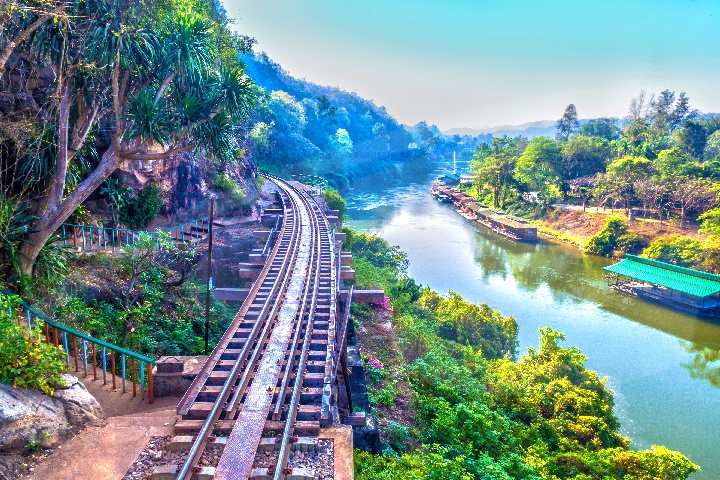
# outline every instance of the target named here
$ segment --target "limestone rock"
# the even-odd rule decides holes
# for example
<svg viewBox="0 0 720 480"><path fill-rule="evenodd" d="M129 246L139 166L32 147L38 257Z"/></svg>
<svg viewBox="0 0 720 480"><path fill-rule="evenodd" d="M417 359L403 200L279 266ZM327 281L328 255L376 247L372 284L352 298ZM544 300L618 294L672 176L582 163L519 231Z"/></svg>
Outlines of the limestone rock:
<svg viewBox="0 0 720 480"><path fill-rule="evenodd" d="M57 389L52 397L43 394L36 390L19 389L0 383L0 452L22 449L32 441L47 447L56 446L78 429L88 426L102 426L106 424L106 417L97 401L74 376L64 374L64 380L67 386Z"/></svg>

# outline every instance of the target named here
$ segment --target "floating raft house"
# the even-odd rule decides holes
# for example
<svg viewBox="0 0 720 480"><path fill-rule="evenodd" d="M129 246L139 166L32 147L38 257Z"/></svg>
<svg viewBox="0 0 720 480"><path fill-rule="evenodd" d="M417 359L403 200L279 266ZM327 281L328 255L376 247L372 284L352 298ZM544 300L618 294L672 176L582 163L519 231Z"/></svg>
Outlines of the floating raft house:
<svg viewBox="0 0 720 480"><path fill-rule="evenodd" d="M699 314L713 316L720 316L720 275L681 267L671 264L632 255L626 254L623 260L616 264L605 267L609 284L614 288L633 295L658 301L679 309Z"/></svg>
<svg viewBox="0 0 720 480"><path fill-rule="evenodd" d="M523 241L537 241L537 228L521 218L506 214L498 210L489 208L481 203L471 196L454 188L448 187L439 183L435 183L431 191L432 195L441 200L448 199L460 208L459 213L469 220L477 221L493 231L514 240Z"/></svg>

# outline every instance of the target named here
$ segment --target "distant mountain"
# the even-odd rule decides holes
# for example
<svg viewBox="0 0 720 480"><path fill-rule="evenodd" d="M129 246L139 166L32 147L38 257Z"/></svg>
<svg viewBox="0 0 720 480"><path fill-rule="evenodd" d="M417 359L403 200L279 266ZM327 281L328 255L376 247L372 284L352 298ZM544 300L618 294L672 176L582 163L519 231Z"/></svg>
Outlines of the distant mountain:
<svg viewBox="0 0 720 480"><path fill-rule="evenodd" d="M492 127L470 128L455 128L448 130L442 132L447 135L453 135L457 134L462 136L467 135L474 136L484 134L491 134L495 137L500 137L504 136L513 137L520 136L530 138L541 136L548 136L552 137L556 134L556 129L555 125L558 120L544 120L540 121L529 122L519 125L505 125Z"/></svg>

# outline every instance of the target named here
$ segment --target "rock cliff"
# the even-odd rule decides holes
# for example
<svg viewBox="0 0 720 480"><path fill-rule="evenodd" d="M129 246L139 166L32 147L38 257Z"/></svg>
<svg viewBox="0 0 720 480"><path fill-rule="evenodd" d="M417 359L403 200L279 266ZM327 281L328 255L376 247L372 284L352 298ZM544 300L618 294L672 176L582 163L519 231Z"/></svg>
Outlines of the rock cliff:
<svg viewBox="0 0 720 480"><path fill-rule="evenodd" d="M7 478L15 478L14 471L23 451L35 447L55 447L82 428L89 426L102 426L106 424L106 417L97 401L74 376L65 374L63 379L66 386L58 388L52 397L35 390L19 389L0 383L0 480Z"/></svg>

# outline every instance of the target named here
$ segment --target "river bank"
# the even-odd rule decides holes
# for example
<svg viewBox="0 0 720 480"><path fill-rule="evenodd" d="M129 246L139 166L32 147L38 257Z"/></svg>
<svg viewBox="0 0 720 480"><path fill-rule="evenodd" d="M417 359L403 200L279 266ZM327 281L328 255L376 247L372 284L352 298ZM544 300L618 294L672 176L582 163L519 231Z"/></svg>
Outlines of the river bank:
<svg viewBox="0 0 720 480"><path fill-rule="evenodd" d="M438 203L429 195L430 184L439 173L433 172L426 175L408 178L402 183L387 184L376 178L369 178L347 195L349 227L381 236L407 253L409 262L408 275L442 294L453 290L475 304L486 302L505 316L513 316L518 322L519 353L530 346L538 348L538 329L547 326L564 333L568 345L577 346L588 358L587 367L608 378L608 385L615 393L615 411L620 421L622 434L634 439L631 448L640 450L661 444L685 454L703 469L690 477L694 480L720 479L720 452L707 448L720 434L720 424L716 416L716 407L720 399L720 383L712 381L720 367L713 357L720 349L720 326L618 293L606 285L601 268L613 262L603 257L584 253L578 248L554 241L514 242L466 220L457 214L453 205Z"/></svg>
<svg viewBox="0 0 720 480"><path fill-rule="evenodd" d="M525 218L530 222L538 226L538 231L547 238L558 240L581 249L586 245L589 239L601 231L609 218L614 216L628 219L622 210L604 211L594 208L586 210L557 207L547 211L544 215L538 218ZM653 219L636 218L632 222L628 221L628 233L636 235L643 247L647 247L655 240L672 236L685 237L702 241L707 237L698 233L697 225L688 226L681 228L667 222L661 223Z"/></svg>

